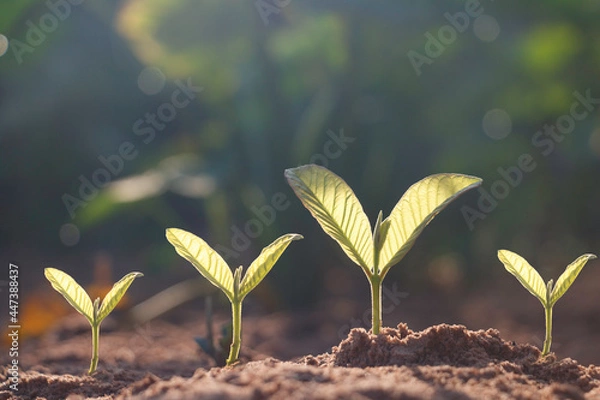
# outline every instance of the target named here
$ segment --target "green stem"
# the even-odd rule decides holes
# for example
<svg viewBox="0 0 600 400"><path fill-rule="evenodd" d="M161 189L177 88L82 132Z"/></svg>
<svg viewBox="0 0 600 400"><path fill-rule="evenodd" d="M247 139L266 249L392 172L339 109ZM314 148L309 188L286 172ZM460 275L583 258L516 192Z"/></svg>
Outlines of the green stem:
<svg viewBox="0 0 600 400"><path fill-rule="evenodd" d="M373 274L369 279L371 291L372 313L372 334L377 335L380 331L382 317L381 312L381 306L382 302L381 295L381 278Z"/></svg>
<svg viewBox="0 0 600 400"><path fill-rule="evenodd" d="M242 304L242 300L238 301L233 301L232 304L232 343L231 343L229 356L226 362L228 366L234 363L238 360L241 344L241 326Z"/></svg>
<svg viewBox="0 0 600 400"><path fill-rule="evenodd" d="M543 346L542 355L543 356L547 355L550 351L552 340L552 307L545 307L545 314L546 330L546 334Z"/></svg>
<svg viewBox="0 0 600 400"><path fill-rule="evenodd" d="M91 375L96 370L98 362L99 344L99 338L100 324L92 324L92 357L90 367L88 374Z"/></svg>

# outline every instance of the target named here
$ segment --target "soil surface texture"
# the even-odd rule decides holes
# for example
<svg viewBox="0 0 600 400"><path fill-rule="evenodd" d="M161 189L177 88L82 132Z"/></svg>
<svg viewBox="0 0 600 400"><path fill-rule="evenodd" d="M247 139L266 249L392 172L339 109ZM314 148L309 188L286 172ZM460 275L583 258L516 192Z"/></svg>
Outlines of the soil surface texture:
<svg viewBox="0 0 600 400"><path fill-rule="evenodd" d="M423 399L600 399L600 367L581 365L569 358L559 359L553 354L540 359L540 351L534 346L505 341L495 329L472 331L461 325L438 324L419 332L412 332L405 323L393 328L384 328L379 335L372 335L361 328L352 329L346 338L328 352L283 361L261 354L260 343L266 342L259 334L265 330L279 332L284 336L312 326L312 322L299 323L285 316L262 320L245 320L244 344L241 362L231 367L216 367L213 361L201 351L192 339L195 327L158 321L133 331L111 330L109 323L101 336L100 365L95 375L87 376L90 349L89 330L82 319L74 315L58 328L39 339L24 344L20 364L22 369L17 393L9 389L7 362L4 355L0 359L0 399L237 399ZM307 345L297 340L295 351L301 351Z"/></svg>

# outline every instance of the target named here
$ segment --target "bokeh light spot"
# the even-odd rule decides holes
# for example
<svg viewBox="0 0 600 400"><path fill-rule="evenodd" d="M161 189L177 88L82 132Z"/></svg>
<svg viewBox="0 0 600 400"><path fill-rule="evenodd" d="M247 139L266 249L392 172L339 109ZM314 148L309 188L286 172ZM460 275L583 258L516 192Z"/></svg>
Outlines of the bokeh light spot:
<svg viewBox="0 0 600 400"><path fill-rule="evenodd" d="M597 129L591 133L589 140L589 144L592 151L596 156L600 157L600 129Z"/></svg>
<svg viewBox="0 0 600 400"><path fill-rule="evenodd" d="M160 92L164 87L166 82L166 78L163 72L157 67L145 67L140 73L138 77L138 86L140 90L144 93L148 95L154 95Z"/></svg>
<svg viewBox="0 0 600 400"><path fill-rule="evenodd" d="M500 27L497 20L493 17L488 15L483 14L475 19L473 23L473 30L476 37L480 40L484 42L491 42L495 40L498 36L500 32Z"/></svg>
<svg viewBox="0 0 600 400"><path fill-rule="evenodd" d="M74 246L79 242L80 238L80 232L77 226L71 223L66 223L61 226L59 232L59 236L62 243L66 246Z"/></svg>
<svg viewBox="0 0 600 400"><path fill-rule="evenodd" d="M505 138L511 133L512 127L512 120L507 112L501 109L492 109L485 114L482 121L482 126L484 131L487 136L495 140L500 140Z"/></svg>
<svg viewBox="0 0 600 400"><path fill-rule="evenodd" d="M4 55L7 51L9 46L9 42L6 36L0 34L0 57Z"/></svg>

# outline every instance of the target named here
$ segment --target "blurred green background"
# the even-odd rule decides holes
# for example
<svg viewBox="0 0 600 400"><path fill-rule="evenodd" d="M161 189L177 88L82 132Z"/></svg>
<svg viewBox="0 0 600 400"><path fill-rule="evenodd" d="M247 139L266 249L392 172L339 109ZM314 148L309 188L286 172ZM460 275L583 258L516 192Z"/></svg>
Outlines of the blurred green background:
<svg viewBox="0 0 600 400"><path fill-rule="evenodd" d="M219 249L232 266L247 265L263 247L285 232L300 232L306 239L291 246L266 281L263 297L273 310L312 306L343 281L342 273L362 282L362 275L303 208L283 178L283 169L313 162L327 166L351 184L373 223L380 208L387 214L410 184L434 172L461 172L484 178L482 189L465 194L434 220L402 263L391 270L388 280L402 283L402 289L412 293L442 288L463 291L504 274L495 250L505 247L520 253L549 277L584 252L600 253L600 113L600 4L596 1L495 2L250 0L241 2L177 0L69 1L3 0L0 11L0 131L0 253L42 281L41 268L52 264L88 282L99 254L109 255L116 279L127 270L144 271L143 297L196 274L164 239L165 227L179 227L194 232ZM528 170L516 173L520 158ZM360 295L368 305L366 283Z"/></svg>

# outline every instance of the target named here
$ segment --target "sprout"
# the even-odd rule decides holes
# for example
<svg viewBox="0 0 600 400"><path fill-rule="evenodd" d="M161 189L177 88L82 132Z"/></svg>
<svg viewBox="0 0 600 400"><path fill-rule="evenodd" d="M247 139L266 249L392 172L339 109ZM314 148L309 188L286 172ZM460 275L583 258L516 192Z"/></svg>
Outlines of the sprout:
<svg viewBox="0 0 600 400"><path fill-rule="evenodd" d="M302 239L300 234L286 234L277 239L271 244L262 250L259 256L253 261L242 280L242 266L238 267L233 274L227 264L219 254L200 238L184 230L169 227L166 231L166 238L174 246L177 253L188 261L208 280L214 285L223 291L232 304L232 340L227 365L231 365L238 360L241 343L241 324L242 302L246 295L258 285L273 267L281 255L292 241Z"/></svg>
<svg viewBox="0 0 600 400"><path fill-rule="evenodd" d="M507 250L498 250L498 259L503 263L506 270L510 273L533 295L540 301L545 311L546 333L541 356L547 355L550 351L552 339L552 309L555 303L565 294L588 261L597 258L594 254L585 254L581 256L569 265L558 279L554 285L553 280L549 280L546 285L538 272L522 257L517 254Z"/></svg>
<svg viewBox="0 0 600 400"><path fill-rule="evenodd" d="M92 357L89 372L90 376L96 370L98 362L100 324L113 310L122 298L133 281L133 280L144 275L139 272L133 272L126 275L121 280L114 284L112 288L105 296L100 305L100 298L95 299L93 303L86 291L70 276L63 271L53 268L45 268L44 272L45 276L50 282L53 288L57 291L80 313L85 316L92 328Z"/></svg>
<svg viewBox="0 0 600 400"><path fill-rule="evenodd" d="M361 205L354 193L344 180L324 167L313 165L307 165L286 170L284 174L295 193L328 235L336 240L348 257L362 268L370 283L372 304L372 334L378 334L381 326L381 294L382 282L390 268L401 260L410 249L427 224L448 204L460 194L481 184L481 178L458 174L438 174L427 177L411 186L402 197L384 221L380 211L373 231Z"/></svg>

